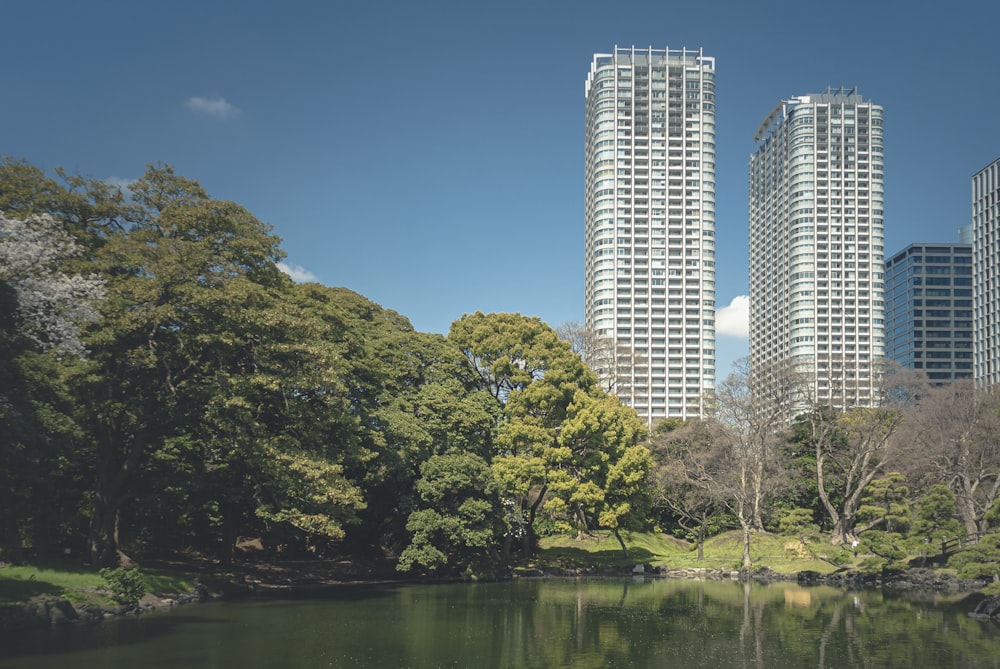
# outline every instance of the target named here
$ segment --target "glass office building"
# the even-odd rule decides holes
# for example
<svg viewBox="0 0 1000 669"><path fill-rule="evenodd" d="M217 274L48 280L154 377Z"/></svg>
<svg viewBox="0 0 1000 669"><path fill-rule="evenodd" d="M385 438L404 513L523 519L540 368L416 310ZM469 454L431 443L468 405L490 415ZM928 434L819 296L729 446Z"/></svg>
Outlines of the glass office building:
<svg viewBox="0 0 1000 669"><path fill-rule="evenodd" d="M932 383L941 384L960 379L972 379L973 343L972 250L971 244L912 244L886 260L886 355L906 368L923 370Z"/></svg>

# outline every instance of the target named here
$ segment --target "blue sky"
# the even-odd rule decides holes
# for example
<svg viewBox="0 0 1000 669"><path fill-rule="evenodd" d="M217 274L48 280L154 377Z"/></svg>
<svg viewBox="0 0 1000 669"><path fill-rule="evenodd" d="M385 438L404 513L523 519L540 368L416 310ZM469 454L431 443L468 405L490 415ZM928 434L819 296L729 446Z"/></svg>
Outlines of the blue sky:
<svg viewBox="0 0 1000 669"><path fill-rule="evenodd" d="M1000 155L1000 88L997 77L1000 2L980 1L713 2L465 1L198 2L38 1L0 4L4 72L0 110L0 152L37 165L126 182L140 175L147 163L161 161L200 181L213 197L240 202L282 236L290 267L327 285L345 286L408 317L418 330L445 333L453 320L470 311L509 311L538 316L552 325L583 319L583 152L584 82L593 54L621 45L701 48L717 59L717 150L718 304L723 307L747 294L747 164L755 128L779 100L836 86L852 86L886 109L886 254L915 241L956 241L956 229L970 220L970 175ZM745 335L721 333L738 309L720 311L719 378L747 348Z"/></svg>

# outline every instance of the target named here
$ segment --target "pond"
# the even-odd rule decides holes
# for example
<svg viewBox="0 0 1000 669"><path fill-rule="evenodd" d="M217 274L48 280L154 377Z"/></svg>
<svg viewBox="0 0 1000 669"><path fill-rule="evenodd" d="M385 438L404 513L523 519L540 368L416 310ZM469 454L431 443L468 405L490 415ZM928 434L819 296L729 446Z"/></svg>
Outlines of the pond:
<svg viewBox="0 0 1000 669"><path fill-rule="evenodd" d="M961 596L871 591L848 592L828 587L803 588L789 582L769 585L650 579L522 579L504 583L344 586L287 596L201 604L90 626L73 626L0 637L0 668L31 667L184 667L188 669L270 667L513 667L683 667L687 669L731 667L923 667L1000 668L1000 625L969 618Z"/></svg>

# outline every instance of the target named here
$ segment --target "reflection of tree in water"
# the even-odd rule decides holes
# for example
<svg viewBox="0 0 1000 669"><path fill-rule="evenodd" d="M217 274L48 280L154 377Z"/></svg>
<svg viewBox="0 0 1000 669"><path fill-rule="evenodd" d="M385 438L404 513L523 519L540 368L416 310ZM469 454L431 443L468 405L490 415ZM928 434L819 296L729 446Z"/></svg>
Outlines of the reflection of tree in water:
<svg viewBox="0 0 1000 669"><path fill-rule="evenodd" d="M429 643L426 635L441 635L440 642L456 646L454 630L462 629L470 645L478 648L476 656L463 657L463 665L488 656L487 667L686 667L827 667L994 666L995 647L1000 638L997 627L969 621L962 607L873 592L848 593L832 588L802 588L793 584L761 585L727 582L555 579L472 586L465 610L443 602L440 608L421 611L419 630L411 640L421 646Z"/></svg>

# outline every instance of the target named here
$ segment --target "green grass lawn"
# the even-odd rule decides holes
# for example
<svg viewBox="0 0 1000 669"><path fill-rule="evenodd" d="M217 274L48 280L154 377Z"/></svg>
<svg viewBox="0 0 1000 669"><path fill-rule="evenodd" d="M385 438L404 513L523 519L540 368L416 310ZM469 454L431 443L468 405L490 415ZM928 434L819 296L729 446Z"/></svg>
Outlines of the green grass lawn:
<svg viewBox="0 0 1000 669"><path fill-rule="evenodd" d="M538 566L572 569L593 566L600 568L626 567L639 563L646 563L663 568L694 568L739 569L742 556L742 534L738 531L731 531L713 537L705 541L703 559L699 560L695 545L661 533L627 533L623 534L628 550L628 558L623 555L619 544L610 532L596 532L593 536L579 539L573 534L541 538ZM819 558L835 553L835 549L821 538L801 544L798 538L764 533L754 534L751 546L751 555L755 567L767 567L779 573L792 573L802 571L829 573L836 570L835 566Z"/></svg>
<svg viewBox="0 0 1000 669"><path fill-rule="evenodd" d="M49 595L65 597L74 601L100 599L107 583L96 569L63 565L27 565L0 568L0 605L22 602L36 595ZM193 589L196 584L196 578L190 574L157 569L142 569L147 592L158 594L173 594L187 592Z"/></svg>

